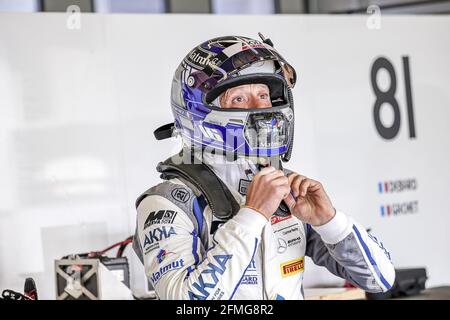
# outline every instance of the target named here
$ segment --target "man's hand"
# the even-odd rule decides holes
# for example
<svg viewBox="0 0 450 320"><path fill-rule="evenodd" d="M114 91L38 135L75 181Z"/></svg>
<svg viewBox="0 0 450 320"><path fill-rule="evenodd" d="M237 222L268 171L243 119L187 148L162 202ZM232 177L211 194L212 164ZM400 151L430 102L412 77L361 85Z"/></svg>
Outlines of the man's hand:
<svg viewBox="0 0 450 320"><path fill-rule="evenodd" d="M253 208L262 214L268 219L276 211L282 200L288 196L290 192L289 180L288 179L281 170L277 170L273 167L266 167L256 174L249 187L246 197L246 206Z"/></svg>
<svg viewBox="0 0 450 320"><path fill-rule="evenodd" d="M307 223L313 226L319 226L325 224L333 218L336 212L332 204L321 183L296 173L291 173L288 177L291 193L284 200L290 209L291 213L305 223Z"/></svg>

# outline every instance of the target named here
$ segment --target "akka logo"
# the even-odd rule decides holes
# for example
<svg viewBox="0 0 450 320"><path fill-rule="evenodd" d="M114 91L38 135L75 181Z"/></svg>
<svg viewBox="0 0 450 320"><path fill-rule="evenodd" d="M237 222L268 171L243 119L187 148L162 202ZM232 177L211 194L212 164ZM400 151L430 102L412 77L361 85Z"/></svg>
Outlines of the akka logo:
<svg viewBox="0 0 450 320"><path fill-rule="evenodd" d="M400 215L417 213L418 211L418 201L408 201L410 202L397 203L386 205L381 205L380 208L381 216L383 217L387 217Z"/></svg>
<svg viewBox="0 0 450 320"><path fill-rule="evenodd" d="M283 217L276 215L271 216L270 221L271 219L271 225L276 224L282 221L290 219L293 216L289 214L288 216Z"/></svg>
<svg viewBox="0 0 450 320"><path fill-rule="evenodd" d="M147 235L146 233L144 244L144 248L154 243L170 237L172 235L176 235L175 229L171 226L169 230L164 226L163 227L154 229L149 231Z"/></svg>
<svg viewBox="0 0 450 320"><path fill-rule="evenodd" d="M166 258L169 254L173 254L173 252L167 252L166 250L162 249L158 252L157 257L158 263L162 263Z"/></svg>
<svg viewBox="0 0 450 320"><path fill-rule="evenodd" d="M214 289L219 281L218 275L223 275L227 268L227 263L232 257L232 255L215 255L213 257L216 263L211 262L207 264L207 268L201 272L199 277L197 281L192 284L192 291L188 291L189 299L192 300L204 300L208 298L210 294L210 289Z"/></svg>
<svg viewBox="0 0 450 320"><path fill-rule="evenodd" d="M300 257L300 258L295 259L281 264L280 266L281 274L283 278L297 274L303 271L304 269L304 257Z"/></svg>

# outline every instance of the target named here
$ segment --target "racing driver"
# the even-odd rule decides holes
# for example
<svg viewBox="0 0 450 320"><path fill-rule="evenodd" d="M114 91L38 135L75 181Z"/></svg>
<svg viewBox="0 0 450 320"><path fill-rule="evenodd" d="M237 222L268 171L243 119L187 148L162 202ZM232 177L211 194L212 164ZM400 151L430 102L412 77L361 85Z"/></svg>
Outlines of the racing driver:
<svg viewBox="0 0 450 320"><path fill-rule="evenodd" d="M354 220L334 207L320 182L283 168L282 164L290 160L294 140L294 108L291 90L296 83L296 71L275 49L272 42L260 35L261 41L241 36L227 36L215 38L202 43L190 51L176 70L172 81L171 102L174 122L156 129L155 136L159 140L180 134L184 147L179 153L158 164L157 169L164 181L143 193L136 201L137 223L133 246L159 299L223 300L227 299L304 299L303 276L306 255L316 264L325 267L332 273L369 292L385 292L393 286L395 271L388 252L380 241Z"/></svg>

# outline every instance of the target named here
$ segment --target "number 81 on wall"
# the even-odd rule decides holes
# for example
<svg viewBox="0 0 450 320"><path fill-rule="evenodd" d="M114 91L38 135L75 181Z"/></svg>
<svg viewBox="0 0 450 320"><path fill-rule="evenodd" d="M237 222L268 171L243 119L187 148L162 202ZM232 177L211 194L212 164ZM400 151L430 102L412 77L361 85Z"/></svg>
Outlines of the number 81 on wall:
<svg viewBox="0 0 450 320"><path fill-rule="evenodd" d="M399 105L395 97L397 86L397 80L394 67L388 59L384 57L378 57L372 65L371 72L371 83L376 99L373 106L373 116L376 128L379 135L386 140L390 140L395 138L400 130L401 116ZM409 136L411 139L416 138L415 125L413 107L409 62L409 56L402 56L406 101L409 132ZM384 125L381 120L381 106L385 104L389 105L392 109L394 116L394 120L389 127ZM389 88L385 91L379 88L377 77L378 73L381 69L385 69L389 73L390 83Z"/></svg>

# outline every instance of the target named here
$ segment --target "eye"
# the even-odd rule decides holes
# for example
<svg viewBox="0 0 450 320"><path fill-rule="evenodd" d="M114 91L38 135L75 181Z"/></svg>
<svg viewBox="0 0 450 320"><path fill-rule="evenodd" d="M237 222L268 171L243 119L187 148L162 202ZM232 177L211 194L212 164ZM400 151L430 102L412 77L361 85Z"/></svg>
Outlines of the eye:
<svg viewBox="0 0 450 320"><path fill-rule="evenodd" d="M264 100L268 99L269 95L265 93L260 95L260 99Z"/></svg>
<svg viewBox="0 0 450 320"><path fill-rule="evenodd" d="M238 97L234 97L232 100L232 103L240 103L244 102L244 98L241 96L236 96Z"/></svg>

